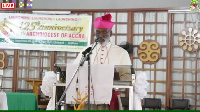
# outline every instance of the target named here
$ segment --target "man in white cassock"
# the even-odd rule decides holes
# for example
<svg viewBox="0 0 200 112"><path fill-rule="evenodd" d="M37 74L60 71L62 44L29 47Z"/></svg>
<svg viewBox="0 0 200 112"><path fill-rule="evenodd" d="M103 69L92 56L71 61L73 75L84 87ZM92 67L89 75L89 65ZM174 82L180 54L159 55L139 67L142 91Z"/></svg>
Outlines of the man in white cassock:
<svg viewBox="0 0 200 112"><path fill-rule="evenodd" d="M106 16L99 17L94 20L94 25L96 29L96 37L100 37L100 40L97 45L92 52L91 59L91 64L105 64L122 65L131 65L131 63L129 55L127 51L120 47L116 45L112 45L110 41L110 37L112 36L112 30L111 30L114 24L114 22L111 22L111 20L112 16L109 14L104 15ZM73 62L77 64L81 62L80 61L82 57L82 53L79 53L79 54L75 61Z"/></svg>
<svg viewBox="0 0 200 112"><path fill-rule="evenodd" d="M112 36L112 30L111 30L114 24L115 23L111 21L112 16L110 14L106 14L106 15L99 17L97 17L94 21L94 26L96 30L96 36L97 38L100 37L100 39L97 45L92 52L91 56L90 57L91 61L90 59L91 64L104 64L121 65L131 65L131 63L129 55L127 51L120 47L116 45L112 45L110 41L110 37ZM78 56L74 62L74 64L79 64L81 60L82 56L82 52L80 52ZM108 106L102 105L100 105L100 109L108 109ZM92 105L92 109L96 109L95 105ZM99 105L98 108L99 110Z"/></svg>

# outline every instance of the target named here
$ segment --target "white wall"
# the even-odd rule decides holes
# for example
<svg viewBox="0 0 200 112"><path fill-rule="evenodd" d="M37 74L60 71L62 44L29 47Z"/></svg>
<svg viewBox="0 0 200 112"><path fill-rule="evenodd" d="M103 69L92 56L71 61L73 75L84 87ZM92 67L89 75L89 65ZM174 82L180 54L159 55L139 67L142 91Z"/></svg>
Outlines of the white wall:
<svg viewBox="0 0 200 112"><path fill-rule="evenodd" d="M40 9L115 9L134 8L160 8L177 7L187 7L189 8L191 0L33 0L33 8Z"/></svg>

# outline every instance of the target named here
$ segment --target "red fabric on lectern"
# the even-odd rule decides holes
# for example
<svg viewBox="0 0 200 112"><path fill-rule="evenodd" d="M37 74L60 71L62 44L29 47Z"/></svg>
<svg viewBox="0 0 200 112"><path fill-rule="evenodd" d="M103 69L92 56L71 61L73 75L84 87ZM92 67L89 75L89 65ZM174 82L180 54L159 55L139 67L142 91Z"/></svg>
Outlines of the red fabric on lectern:
<svg viewBox="0 0 200 112"><path fill-rule="evenodd" d="M115 91L113 90L112 96L110 104L110 110L119 110L119 104L117 95L120 95L121 92L119 91Z"/></svg>

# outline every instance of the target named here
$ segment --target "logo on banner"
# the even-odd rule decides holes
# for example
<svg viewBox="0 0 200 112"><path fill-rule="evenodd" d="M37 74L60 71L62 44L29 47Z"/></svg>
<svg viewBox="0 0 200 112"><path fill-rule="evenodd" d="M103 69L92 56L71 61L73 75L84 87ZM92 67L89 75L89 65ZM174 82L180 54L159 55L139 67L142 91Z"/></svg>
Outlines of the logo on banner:
<svg viewBox="0 0 200 112"><path fill-rule="evenodd" d="M1 3L1 9L15 9L15 3Z"/></svg>

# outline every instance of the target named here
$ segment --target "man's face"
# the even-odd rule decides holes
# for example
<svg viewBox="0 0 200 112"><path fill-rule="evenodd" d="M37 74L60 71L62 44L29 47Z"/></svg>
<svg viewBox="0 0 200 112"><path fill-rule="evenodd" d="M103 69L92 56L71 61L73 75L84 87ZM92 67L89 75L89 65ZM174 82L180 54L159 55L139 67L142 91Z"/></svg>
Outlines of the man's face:
<svg viewBox="0 0 200 112"><path fill-rule="evenodd" d="M110 29L106 29L100 28L102 29L97 29L96 32L96 37L100 37L101 38L99 42L101 43L106 42L108 42L109 41L111 36L112 36L112 31Z"/></svg>

